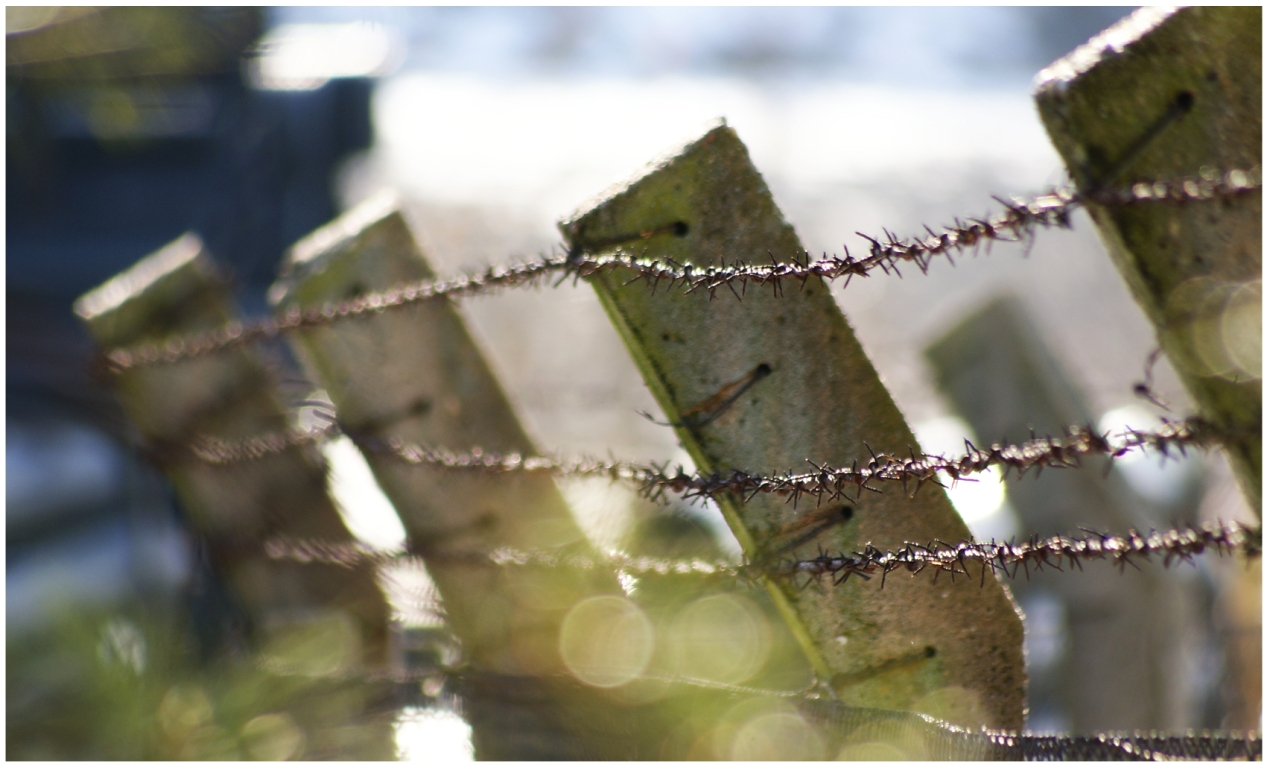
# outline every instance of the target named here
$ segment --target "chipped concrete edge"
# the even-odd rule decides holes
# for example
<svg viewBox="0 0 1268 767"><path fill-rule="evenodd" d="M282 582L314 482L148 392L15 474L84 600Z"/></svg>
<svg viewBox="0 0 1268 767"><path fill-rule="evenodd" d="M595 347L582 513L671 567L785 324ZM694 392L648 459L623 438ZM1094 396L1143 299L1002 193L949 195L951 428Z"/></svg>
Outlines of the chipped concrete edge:
<svg viewBox="0 0 1268 767"><path fill-rule="evenodd" d="M1142 7L1097 35L1073 51L1042 70L1035 77L1033 89L1035 94L1050 89L1061 90L1069 83L1093 68L1104 59L1122 54L1144 36L1176 13L1179 7Z"/></svg>

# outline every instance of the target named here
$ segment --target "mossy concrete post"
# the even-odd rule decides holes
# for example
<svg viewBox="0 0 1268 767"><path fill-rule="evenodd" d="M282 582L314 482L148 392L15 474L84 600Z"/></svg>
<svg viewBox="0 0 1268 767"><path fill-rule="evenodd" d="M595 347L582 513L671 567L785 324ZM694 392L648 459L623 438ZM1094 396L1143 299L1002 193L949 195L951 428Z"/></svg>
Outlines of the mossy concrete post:
<svg viewBox="0 0 1268 767"><path fill-rule="evenodd" d="M450 625L479 676L466 703L473 722L477 757L488 759L632 757L613 741L614 752L596 752L558 735L565 719L591 725L579 691L559 692L550 681L568 674L559 652L560 625L571 608L588 597L622 594L614 572L600 568L498 567L484 557L500 549L596 557L550 475L520 472L495 474L407 464L378 450L362 451L437 587ZM452 300L438 299L298 331L288 338L314 381L328 392L342 427L360 442L392 440L461 452L473 449L528 457L538 453ZM279 313L317 308L435 277L391 196L379 196L364 203L292 246L270 297ZM530 729L555 732L552 744ZM514 711L515 726L496 721ZM590 714L602 708L602 702L591 702ZM483 682L487 673L502 681Z"/></svg>
<svg viewBox="0 0 1268 767"><path fill-rule="evenodd" d="M288 709L305 731L308 752L355 759L388 759L395 753L389 722L365 709L379 706L386 691L380 685L348 684L343 675L370 669L384 670L389 661L389 606L372 570L274 561L265 554L265 541L274 536L352 542L351 536L328 493L325 463L313 446L298 446L242 464L210 465L185 454L181 448L199 436L235 441L284 430L290 425L274 381L256 352L239 349L168 365L145 366L120 372L112 385L125 411L160 459L171 459L164 468L193 526L205 538L212 561L251 621L251 637L267 672L312 677L326 701L298 700ZM241 319L231 299L229 285L196 235L186 234L80 298L74 308L103 348L126 347L210 330ZM334 674L333 688L321 679Z"/></svg>
<svg viewBox="0 0 1268 767"><path fill-rule="evenodd" d="M1068 715L1073 732L1192 727L1189 701L1195 691L1180 672L1186 651L1198 652L1188 625L1200 624L1194 579L1181 580L1174 570L1150 567L1120 571L1111 562L1087 562L1081 575L1045 570L1014 580L1013 587L1025 607L1031 594L1039 607L1044 592L1059 599L1064 607L1065 649L1052 665L1031 674L1031 712L1043 713L1036 700L1056 698ZM982 441L980 448L996 440L1017 443L1036 435L1060 437L1065 426L1095 424L1090 407L1015 298L994 300L959 323L925 350L941 390ZM1054 469L1006 479L1010 501L1019 515L1023 535L1067 535L1086 529L1124 534L1133 528L1143 532L1178 521L1134 493L1117 473L1106 474L1106 459L1084 458L1081 469Z"/></svg>
<svg viewBox="0 0 1268 767"><path fill-rule="evenodd" d="M916 441L822 280L786 284L781 295L749 288L742 300L724 287L715 296L627 283L631 276L619 270L592 278L594 289L679 438L701 471L805 469L807 460L834 465L868 462L868 448L904 454ZM881 578L796 588L787 582L768 582L768 589L820 677L848 704L925 710L948 719L1018 729L1022 723L1025 694L1021 621L1007 591L994 577L933 581L927 572L917 577L889 574L882 589ZM722 123L559 225L571 247L600 255L622 247L700 267L736 259L799 258L805 253L734 131ZM870 543L885 549L910 541L963 540L970 534L940 489L929 485L912 498L895 486L880 494L862 493L849 520L782 556L813 556L818 548L852 551ZM794 505L774 496L720 499L722 510L748 557L757 558L778 530L816 511L813 497Z"/></svg>
<svg viewBox="0 0 1268 767"><path fill-rule="evenodd" d="M1258 7L1198 7L1179 10L1143 8L1040 73L1035 97L1041 118L1081 192L1133 189L1146 193L1155 181L1191 179L1193 192L1214 179L1236 186L1253 186L1262 162L1262 9ZM1261 513L1261 387L1262 191L1255 190L1235 196L1179 204L1162 200L1105 205L1092 194L1086 205L1111 256L1158 333L1159 341L1204 416L1227 430L1226 448L1242 489L1256 513Z"/></svg>
<svg viewBox="0 0 1268 767"><path fill-rule="evenodd" d="M354 629L341 664L354 668L386 664L389 608L371 571L271 561L265 554L265 540L280 535L336 541L353 540L327 491L324 462L313 447L296 447L243 464L211 465L177 452L192 439L203 436L233 441L286 430L289 416L262 361L251 350L235 350L173 364L137 367L117 374L112 387L137 429L162 457L173 459L165 468L195 528L205 536L214 561L259 631L266 635L315 611L334 610ZM75 308L102 348L124 347L212 329L240 319L226 282L196 236L186 234L77 300Z"/></svg>

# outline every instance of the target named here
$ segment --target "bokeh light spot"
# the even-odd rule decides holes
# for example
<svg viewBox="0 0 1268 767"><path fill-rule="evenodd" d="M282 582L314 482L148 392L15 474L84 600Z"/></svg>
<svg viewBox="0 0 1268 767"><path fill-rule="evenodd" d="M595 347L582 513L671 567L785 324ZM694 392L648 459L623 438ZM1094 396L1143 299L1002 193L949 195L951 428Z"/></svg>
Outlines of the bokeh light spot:
<svg viewBox="0 0 1268 767"><path fill-rule="evenodd" d="M732 759L742 761L787 761L820 760L824 755L823 742L817 732L797 714L789 712L773 712L759 715L751 719L738 729L734 738L731 755Z"/></svg>
<svg viewBox="0 0 1268 767"><path fill-rule="evenodd" d="M1243 377L1260 378L1262 369L1262 282L1257 280L1239 286L1230 297L1221 316L1221 331L1223 347L1230 360Z"/></svg>
<svg viewBox="0 0 1268 767"><path fill-rule="evenodd" d="M268 761L283 761L297 758L302 751L305 741L304 734L289 715L282 713L273 713L254 717L241 728L240 737L248 756L253 759Z"/></svg>
<svg viewBox="0 0 1268 767"><path fill-rule="evenodd" d="M676 653L679 673L686 676L727 683L738 683L753 677L767 661L771 647L771 630L765 616L750 600L738 595L718 594L696 599L680 612L674 624L672 645Z"/></svg>
<svg viewBox="0 0 1268 767"><path fill-rule="evenodd" d="M180 738L211 721L213 714L212 706L205 692L198 686L179 685L171 687L161 701L158 711L159 722L165 733L176 738Z"/></svg>
<svg viewBox="0 0 1268 767"><path fill-rule="evenodd" d="M838 754L838 758L847 759L881 759L924 760L928 758L923 735L918 726L908 721L888 720L872 722L861 726L851 733L846 744ZM876 753L878 756L855 756L859 753L865 754ZM899 756L881 756L896 752Z"/></svg>
<svg viewBox="0 0 1268 767"><path fill-rule="evenodd" d="M627 599L615 596L599 596L583 600L572 608L562 623L559 642L560 655L570 672L583 683L598 687L618 687L638 677L647 668L654 646L654 632L651 622L639 607Z"/></svg>
<svg viewBox="0 0 1268 767"><path fill-rule="evenodd" d="M911 759L905 752L891 744L880 742L866 742L847 745L840 750L836 758L837 761L906 761Z"/></svg>
<svg viewBox="0 0 1268 767"><path fill-rule="evenodd" d="M988 724L987 716L979 695L975 692L959 686L949 686L929 692L918 700L912 707L915 711L927 714L937 719L966 728L975 730Z"/></svg>
<svg viewBox="0 0 1268 767"><path fill-rule="evenodd" d="M1259 375L1261 324L1259 309L1261 302L1261 287L1258 281L1247 283L1232 283L1205 276L1189 279L1174 289L1168 297L1165 309L1169 356L1178 367L1199 376L1238 379Z"/></svg>

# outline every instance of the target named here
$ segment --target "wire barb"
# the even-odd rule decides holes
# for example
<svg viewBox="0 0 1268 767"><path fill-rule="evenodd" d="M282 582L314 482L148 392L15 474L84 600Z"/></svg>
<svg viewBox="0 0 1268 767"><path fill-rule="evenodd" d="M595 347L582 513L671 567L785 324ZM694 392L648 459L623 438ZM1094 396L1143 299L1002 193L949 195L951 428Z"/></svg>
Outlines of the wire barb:
<svg viewBox="0 0 1268 767"><path fill-rule="evenodd" d="M1261 528L1252 529L1235 523L1185 527L1142 535L1133 529L1123 536L1088 531L1082 536L1056 536L1041 540L1037 535L1022 543L965 541L953 544L935 541L923 545L908 543L896 550L882 550L869 544L852 554L823 554L807 560L788 561L763 569L765 574L795 579L804 576L815 582L827 578L835 585L843 583L853 575L869 578L879 572L882 577L897 570L906 570L913 575L931 567L937 573L969 576L968 563L977 563L984 569L1015 578L1019 567L1028 577L1032 567L1036 572L1046 567L1062 571L1061 563L1080 566L1087 560L1109 560L1122 569L1126 566L1138 567L1136 560L1148 560L1157 554L1168 567L1174 560L1191 561L1194 556L1210 551L1223 555L1241 551L1249 557L1259 557L1262 550Z"/></svg>
<svg viewBox="0 0 1268 767"><path fill-rule="evenodd" d="M741 301L749 284L771 287L774 295L782 295L784 280L794 280L804 287L814 276L827 281L867 276L876 269L899 276L898 262L912 262L925 273L932 259L999 241L1029 241L1039 228L1070 227L1070 213L1086 201L1104 205L1124 205L1156 201L1188 203L1239 195L1261 189L1262 175L1259 166L1219 174L1205 167L1197 178L1137 183L1126 189L1094 190L1084 195L1066 186L1029 199L998 200L1006 212L990 218L972 218L936 232L926 226L926 237L900 238L886 230L881 238L857 233L871 244L868 256L857 259L849 254L812 259L809 253L793 254L783 263L774 256L749 263L738 257L716 265L681 264L668 257L651 258L619 249L605 256L587 255L582 248L572 248L566 255L542 254L538 260L507 266L493 266L481 272L448 279L406 283L344 301L304 310L292 308L280 316L248 324L236 321L203 333L104 351L101 361L103 369L116 373L148 365L171 364L276 338L285 333L300 331L429 301L488 294L501 289L540 286L549 276L560 275L557 283L619 272L629 284L640 280L654 292L663 281L686 294L705 293L712 299L723 286L734 292L736 282L742 287L735 297Z"/></svg>
<svg viewBox="0 0 1268 767"><path fill-rule="evenodd" d="M493 474L527 472L548 474L558 478L603 478L635 485L647 499L662 500L668 492L690 499L730 496L746 500L763 493L779 496L795 506L803 497L813 498L817 507L827 502L856 501L862 490L881 492L873 483L884 482L916 487L913 494L926 484L966 481L994 466L1019 477L1046 467L1079 469L1083 456L1100 455L1115 459L1133 451L1153 450L1165 458L1178 456L1186 447L1210 447L1231 436L1197 416L1181 421L1164 420L1159 430L1148 432L1128 429L1118 434L1100 434L1089 426L1068 426L1063 437L1039 437L1020 444L995 443L984 450L966 441L966 452L962 456L920 455L910 448L906 456L869 449L869 460L838 467L807 461L814 471L767 474L741 470L703 474L649 464L582 457L570 459L498 453L477 448L462 452L407 443L399 439L347 434L362 450L421 467L460 471L479 471ZM313 430L268 434L236 442L200 437L189 446L175 451L213 465L227 465L261 459L268 455L326 441L343 433L335 422ZM157 446L147 452L161 452Z"/></svg>
<svg viewBox="0 0 1268 767"><path fill-rule="evenodd" d="M1188 561L1208 551L1223 556L1240 552L1249 558L1262 555L1262 530L1233 523L1213 523L1141 534L1134 529L1123 535L1086 531L1080 536L1055 536L1043 539L1036 535L1024 542L934 541L923 544L908 542L888 551L869 544L850 554L821 552L815 558L777 562L763 556L741 565L721 561L657 559L612 552L599 556L557 551L520 551L505 546L489 552L455 551L427 551L425 559L432 562L464 562L501 567L530 567L615 570L637 576L714 576L753 582L765 576L818 583L826 578L834 585L842 585L853 575L865 580L902 570L914 575L931 568L935 573L970 576L969 562L982 566L980 584L984 584L986 568L1014 579L1019 572L1052 568L1063 572L1062 562L1081 567L1082 561L1105 560L1122 567L1159 556L1165 568L1177 560ZM265 544L265 554L273 560L332 565L347 568L382 565L418 557L413 551L379 551L357 542L332 542L274 537Z"/></svg>

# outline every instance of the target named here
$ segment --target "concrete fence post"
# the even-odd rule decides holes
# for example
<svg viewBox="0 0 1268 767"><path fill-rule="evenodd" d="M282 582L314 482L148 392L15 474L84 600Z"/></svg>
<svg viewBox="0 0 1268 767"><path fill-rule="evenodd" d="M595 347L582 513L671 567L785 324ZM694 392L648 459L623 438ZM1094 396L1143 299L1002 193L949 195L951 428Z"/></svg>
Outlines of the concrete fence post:
<svg viewBox="0 0 1268 767"><path fill-rule="evenodd" d="M1184 187L1174 191L1198 197L1215 186L1249 189L1257 186L1262 164L1262 9L1258 7L1199 7L1182 9L1142 8L1040 73L1035 96L1041 118L1081 193L1112 259L1157 330L1159 341L1204 416L1227 430L1226 447L1239 482L1256 514L1261 514L1261 418L1262 192L1256 188L1238 195L1176 203L1163 182ZM1137 201L1120 205L1097 194L1127 190Z"/></svg>
<svg viewBox="0 0 1268 767"><path fill-rule="evenodd" d="M713 299L706 291L689 294L663 286L656 292L621 270L592 277L593 287L686 450L701 471L804 469L807 460L836 465L868 462L868 447L903 454L917 443L823 282L814 277L803 285L785 284L782 296L750 287L742 298L721 287ZM913 578L891 574L881 590L880 578L796 589L787 583L768 582L768 590L821 678L848 704L919 710L970 725L1013 728L1022 726L1025 692L1021 621L1003 585L987 574L982 589L977 579L933 582L927 574ZM805 253L791 226L784 220L735 132L721 123L613 193L559 225L571 248L598 256L616 251L662 257L701 267L739 258L751 261L800 257ZM885 549L910 541L959 541L970 535L939 487L925 487L913 498L896 489L863 496L843 514L805 499L795 508L777 497L721 498L721 509L749 558L759 558L780 531L814 513L834 512L843 523L781 555L814 556L817 546L850 552L869 543Z"/></svg>
<svg viewBox="0 0 1268 767"><path fill-rule="evenodd" d="M351 542L351 537L327 491L325 466L316 448L298 446L245 463L215 466L181 454L180 448L201 435L233 442L287 429L289 418L268 372L253 350L240 349L168 365L139 367L119 373L112 385L127 414L161 459L171 459L165 469L195 529L205 536L213 562L252 621L252 636L263 657L281 673L319 676L385 667L388 657L388 604L371 570L273 561L266 556L264 542L274 535ZM77 300L75 309L102 348L124 347L212 329L240 319L224 279L196 236L186 234ZM307 736L312 752L354 758L390 758L394 752L388 730L368 735L365 742L331 745L323 730L335 722L316 719Z"/></svg>
<svg viewBox="0 0 1268 767"><path fill-rule="evenodd" d="M1041 608L1045 594L1059 598L1064 609L1065 653L1031 675L1031 715L1050 715L1036 702L1058 700L1074 733L1113 730L1181 728L1194 725L1187 702L1195 692L1179 670L1185 651L1195 652L1203 637L1186 637L1186 628L1197 622L1198 597L1193 581L1182 581L1173 570L1152 567L1120 573L1110 562L1087 562L1081 575L1042 570L1012 584L1022 603ZM986 446L992 441L1022 442L1034 434L1060 437L1065 426L1095 423L1089 406L1014 298L1003 298L970 315L926 349L940 388ZM1084 458L1082 469L1059 469L1007 479L1009 497L1020 518L1023 533L1046 536L1076 533L1082 528L1123 533L1169 526L1173 520L1131 491L1117 473L1105 474L1107 458Z"/></svg>
<svg viewBox="0 0 1268 767"><path fill-rule="evenodd" d="M555 684L570 672L560 651L561 623L575 606L591 597L607 598L594 609L616 611L622 594L615 573L606 568L499 567L484 557L502 548L598 558L550 475L522 472L495 474L408 464L381 451L365 450L364 455L436 584L449 623L473 667L463 704L472 723L477 757L488 759L637 757L622 735L610 730L606 741L578 737L579 730L603 732L595 720L611 706L591 690ZM289 338L313 380L328 391L343 429L360 442L389 440L462 452L473 449L530 457L537 452L454 303L444 298L296 332ZM390 198L378 196L295 244L270 295L278 312L310 309L434 277L405 221Z"/></svg>

